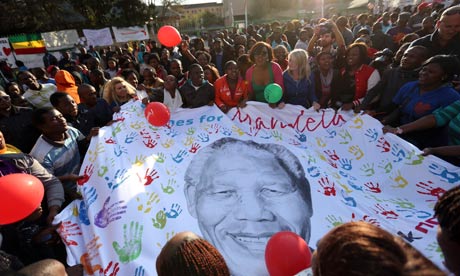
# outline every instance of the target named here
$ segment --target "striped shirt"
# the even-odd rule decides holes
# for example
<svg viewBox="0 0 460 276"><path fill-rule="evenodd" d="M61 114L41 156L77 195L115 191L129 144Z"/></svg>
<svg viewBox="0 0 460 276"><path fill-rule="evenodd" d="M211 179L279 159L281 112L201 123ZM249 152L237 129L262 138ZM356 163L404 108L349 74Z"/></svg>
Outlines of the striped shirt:
<svg viewBox="0 0 460 276"><path fill-rule="evenodd" d="M433 112L436 122L437 127L448 125L449 145L460 145L460 100L458 100L453 103L445 107L440 108Z"/></svg>
<svg viewBox="0 0 460 276"><path fill-rule="evenodd" d="M52 107L52 106L49 99L52 94L57 91L57 89L56 85L49 83L45 84L41 84L42 86L41 90L36 90L28 89L23 95L26 100L36 108Z"/></svg>

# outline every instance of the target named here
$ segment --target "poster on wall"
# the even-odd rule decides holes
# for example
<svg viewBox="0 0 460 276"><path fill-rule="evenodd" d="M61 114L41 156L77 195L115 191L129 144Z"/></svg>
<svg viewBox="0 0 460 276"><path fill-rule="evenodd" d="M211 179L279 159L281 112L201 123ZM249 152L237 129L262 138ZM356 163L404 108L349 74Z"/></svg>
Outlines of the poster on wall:
<svg viewBox="0 0 460 276"><path fill-rule="evenodd" d="M435 239L437 222L433 217L433 204L444 191L460 183L460 169L432 156L422 157L418 149L393 134L382 135L382 125L372 117L350 113L337 113L333 110L310 111L298 106L287 105L284 109L271 109L267 104L250 102L246 108L230 110L226 115L215 106L179 110L172 114L169 124L164 127L153 127L145 120L143 108L139 102L129 102L114 117L117 122L100 130L98 137L93 138L81 170L84 179L79 186L83 199L72 203L57 216L55 222L63 222L58 230L67 247L69 265L82 263L87 275L98 275L98 271L119 271L120 275L133 275L141 270L146 275L156 275L154 262L164 244L176 233L187 231L195 232L209 241L222 253L233 275L267 275L264 257L265 244L274 233L281 231L291 231L301 235L314 250L319 239L333 227L349 221L364 221L377 225L406 240L442 268L442 257Z"/></svg>

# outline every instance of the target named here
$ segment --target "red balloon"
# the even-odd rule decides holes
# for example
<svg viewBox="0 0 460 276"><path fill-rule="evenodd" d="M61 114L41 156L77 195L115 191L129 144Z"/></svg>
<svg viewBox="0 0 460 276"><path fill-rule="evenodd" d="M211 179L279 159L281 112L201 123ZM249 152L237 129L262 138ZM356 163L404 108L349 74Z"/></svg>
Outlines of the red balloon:
<svg viewBox="0 0 460 276"><path fill-rule="evenodd" d="M312 255L308 246L304 239L292 232L283 231L277 233L271 237L267 244L265 252L265 260L268 271L271 276L292 276L302 271L311 266L311 257Z"/></svg>
<svg viewBox="0 0 460 276"><path fill-rule="evenodd" d="M177 45L181 42L181 38L180 34L178 30L172 26L166 25L167 26L162 26L159 30L157 35L159 42L163 45L167 47L173 47Z"/></svg>
<svg viewBox="0 0 460 276"><path fill-rule="evenodd" d="M15 174L11 174L1 177L0 178L0 225L5 225L19 221L25 218L31 214L40 206L44 193L44 189L43 185L39 179L32 175L26 174L19 173Z"/></svg>
<svg viewBox="0 0 460 276"><path fill-rule="evenodd" d="M170 112L168 107L162 103L158 102L150 102L146 107L144 113L147 120L151 125L159 127L165 125L169 122L170 118Z"/></svg>

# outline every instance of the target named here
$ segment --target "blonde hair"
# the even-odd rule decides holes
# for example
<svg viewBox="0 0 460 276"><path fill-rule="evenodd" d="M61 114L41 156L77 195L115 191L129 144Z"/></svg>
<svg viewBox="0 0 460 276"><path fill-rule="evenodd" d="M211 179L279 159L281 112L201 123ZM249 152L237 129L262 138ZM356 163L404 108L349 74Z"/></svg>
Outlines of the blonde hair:
<svg viewBox="0 0 460 276"><path fill-rule="evenodd" d="M292 51L291 51L288 56L288 60L292 58L293 62L295 62L298 66L298 71L300 79L306 78L308 79L310 78L311 70L308 60L308 54L305 50L301 49L296 49ZM292 71L288 66L287 70L290 75L292 75Z"/></svg>
<svg viewBox="0 0 460 276"><path fill-rule="evenodd" d="M121 102L120 98L118 96L115 92L115 86L120 83L124 84L126 87L128 91L128 96L133 97L136 95L136 88L135 88L121 77L114 77L105 84L103 92L103 98L107 103L112 104L113 102L117 102L117 103Z"/></svg>

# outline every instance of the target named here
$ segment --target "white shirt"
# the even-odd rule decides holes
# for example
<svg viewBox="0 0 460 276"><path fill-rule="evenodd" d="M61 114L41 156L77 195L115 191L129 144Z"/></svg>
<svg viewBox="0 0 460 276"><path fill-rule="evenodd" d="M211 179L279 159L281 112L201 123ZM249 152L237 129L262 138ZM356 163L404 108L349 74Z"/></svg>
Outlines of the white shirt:
<svg viewBox="0 0 460 276"><path fill-rule="evenodd" d="M175 111L176 109L182 107L183 103L180 92L179 92L177 88L175 91L175 96L176 97L172 98L170 93L165 89L163 89L164 91L164 98L163 103L168 107L171 112Z"/></svg>

